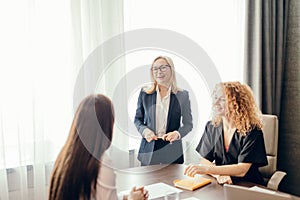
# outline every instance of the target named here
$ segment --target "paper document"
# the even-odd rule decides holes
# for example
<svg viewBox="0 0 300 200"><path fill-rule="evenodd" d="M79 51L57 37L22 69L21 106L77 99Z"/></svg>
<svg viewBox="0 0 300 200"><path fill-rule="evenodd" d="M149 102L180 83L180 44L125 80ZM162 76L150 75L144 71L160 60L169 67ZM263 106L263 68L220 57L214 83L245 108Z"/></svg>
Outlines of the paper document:
<svg viewBox="0 0 300 200"><path fill-rule="evenodd" d="M267 189L261 188L257 186L252 186L254 187L249 188L249 190L252 190L266 193L270 194L274 194L277 192Z"/></svg>
<svg viewBox="0 0 300 200"><path fill-rule="evenodd" d="M152 184L150 185L144 186L147 191L148 189L149 195L149 200L158 198L166 196L167 194L178 193L182 192L183 191L179 189L161 182L159 183ZM123 191L119 193L122 195L129 194L130 192L130 190L126 190L128 191Z"/></svg>

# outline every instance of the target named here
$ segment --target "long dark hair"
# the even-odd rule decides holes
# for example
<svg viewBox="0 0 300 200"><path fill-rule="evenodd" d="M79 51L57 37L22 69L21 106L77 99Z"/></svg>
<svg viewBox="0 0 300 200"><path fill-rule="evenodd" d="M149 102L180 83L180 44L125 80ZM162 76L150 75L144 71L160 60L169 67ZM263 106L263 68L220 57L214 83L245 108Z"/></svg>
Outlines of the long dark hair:
<svg viewBox="0 0 300 200"><path fill-rule="evenodd" d="M96 190L96 183L103 153L107 150L111 143L113 130L114 118L114 110L110 99L103 95L98 94L86 97L80 104L75 114L68 138L66 142L58 156L53 168L50 181L50 186L48 200L65 200L90 199L93 194Z"/></svg>

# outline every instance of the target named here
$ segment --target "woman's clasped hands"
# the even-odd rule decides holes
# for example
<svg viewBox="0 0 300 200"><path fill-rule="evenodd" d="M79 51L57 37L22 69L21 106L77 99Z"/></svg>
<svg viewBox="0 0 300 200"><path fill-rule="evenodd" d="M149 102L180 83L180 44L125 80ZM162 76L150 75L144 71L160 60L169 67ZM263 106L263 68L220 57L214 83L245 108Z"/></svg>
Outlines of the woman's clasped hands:
<svg viewBox="0 0 300 200"><path fill-rule="evenodd" d="M147 200L149 196L148 191L143 188L145 187L133 187L130 193L127 198L127 200ZM126 199L126 198L127 197L123 198Z"/></svg>
<svg viewBox="0 0 300 200"><path fill-rule="evenodd" d="M156 139L160 138L165 141L169 141L171 143L179 139L179 134L177 132L173 131L166 134L164 134L160 137L158 137L158 136L154 134L155 133L151 131L145 134L145 138L147 141L148 142L152 142L154 140L158 140Z"/></svg>
<svg viewBox="0 0 300 200"><path fill-rule="evenodd" d="M162 137L163 140L168 141L171 143L179 139L179 136L177 132L173 131L171 132L170 132L166 134L165 133Z"/></svg>

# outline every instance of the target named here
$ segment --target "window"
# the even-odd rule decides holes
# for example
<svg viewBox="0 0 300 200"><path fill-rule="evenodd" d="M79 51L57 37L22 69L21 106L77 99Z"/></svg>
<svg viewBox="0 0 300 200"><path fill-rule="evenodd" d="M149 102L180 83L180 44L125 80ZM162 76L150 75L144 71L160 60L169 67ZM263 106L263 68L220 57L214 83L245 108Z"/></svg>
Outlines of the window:
<svg viewBox="0 0 300 200"><path fill-rule="evenodd" d="M129 0L124 2L124 31L129 31L146 28L164 29L173 31L177 33L185 36L199 45L213 62L221 78L221 81L242 81L243 31L243 2L238 0L229 0L225 1L219 0L213 0L209 1L203 0L190 0L186 1L172 0L166 0L162 1L156 0L151 1ZM187 141L193 141L198 142L202 134L205 124L210 117L210 107L211 103L210 96L211 91L207 88L206 77L194 69L198 66L192 66L184 56L168 49L150 48L142 48L126 54L126 64L127 74L141 67L149 68L154 58L160 55L166 55L173 59L177 75L183 77L178 79L178 85L182 87L187 84L190 88L189 91L191 99L192 111L194 122L194 129L186 138ZM133 124L137 99L141 85L137 85L134 91L130 92L128 101L129 123L129 131L132 135L129 142L129 146L136 149L139 147L140 137ZM145 84L150 82L150 73L141 75L145 80Z"/></svg>

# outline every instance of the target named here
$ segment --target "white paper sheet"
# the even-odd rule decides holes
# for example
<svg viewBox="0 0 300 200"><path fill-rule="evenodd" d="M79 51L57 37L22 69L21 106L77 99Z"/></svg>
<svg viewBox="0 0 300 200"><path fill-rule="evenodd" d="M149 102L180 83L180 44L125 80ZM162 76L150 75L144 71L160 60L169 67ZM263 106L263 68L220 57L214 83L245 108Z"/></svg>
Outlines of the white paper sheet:
<svg viewBox="0 0 300 200"><path fill-rule="evenodd" d="M154 199L160 198L166 196L167 194L178 193L182 192L183 191L175 187L159 182L161 183L157 183L145 186L145 189L148 190L149 194L149 200ZM123 191L119 193L122 195L129 194L130 192L130 190L126 190L128 191Z"/></svg>
<svg viewBox="0 0 300 200"><path fill-rule="evenodd" d="M249 190L252 190L266 193L270 194L274 194L277 192L270 190L266 189L256 186L252 186L254 187L249 188Z"/></svg>

